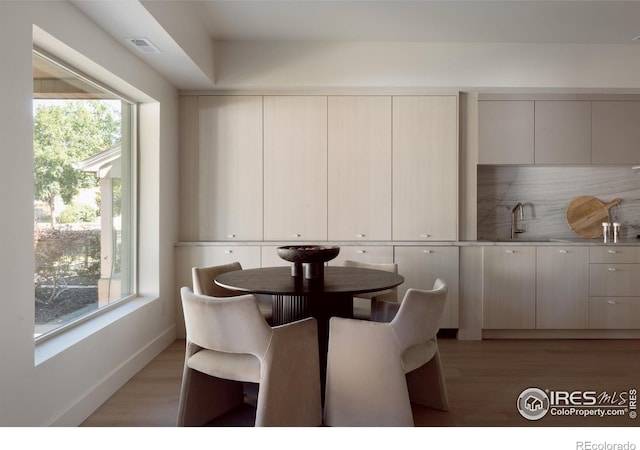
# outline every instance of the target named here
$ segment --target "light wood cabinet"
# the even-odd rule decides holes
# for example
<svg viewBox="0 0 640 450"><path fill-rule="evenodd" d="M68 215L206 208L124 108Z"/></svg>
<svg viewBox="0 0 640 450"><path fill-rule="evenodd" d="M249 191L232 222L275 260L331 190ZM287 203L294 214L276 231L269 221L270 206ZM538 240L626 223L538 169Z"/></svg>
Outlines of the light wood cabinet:
<svg viewBox="0 0 640 450"><path fill-rule="evenodd" d="M329 96L328 104L328 240L391 240L391 96Z"/></svg>
<svg viewBox="0 0 640 450"><path fill-rule="evenodd" d="M431 290L436 279L440 278L448 283L448 294L442 321L441 328L458 328L459 324L459 247L447 246L396 246L394 250L394 259L398 266L398 272L405 278L405 282L398 287L398 295L401 300L409 288L413 288Z"/></svg>
<svg viewBox="0 0 640 450"><path fill-rule="evenodd" d="M628 164L640 164L640 101L593 101L592 106L592 163L605 165Z"/></svg>
<svg viewBox="0 0 640 450"><path fill-rule="evenodd" d="M640 247L611 245L613 246L599 246L590 248L590 277L589 288L590 292L589 313L589 329L640 329Z"/></svg>
<svg viewBox="0 0 640 450"><path fill-rule="evenodd" d="M179 269L179 278L182 283L189 282L183 286L192 286L191 279L191 267L204 267L221 265L239 261L244 269L260 267L261 261L261 251L260 246L235 245L231 244L229 245L183 245L175 247L176 265Z"/></svg>
<svg viewBox="0 0 640 450"><path fill-rule="evenodd" d="M534 164L534 101L524 100L487 100L478 102L478 164Z"/></svg>
<svg viewBox="0 0 640 450"><path fill-rule="evenodd" d="M229 240L263 240L262 162L262 96L200 96L199 101L199 155L191 161L193 171L197 177L197 202L193 202L198 209L191 214L199 229L196 240L224 241Z"/></svg>
<svg viewBox="0 0 640 450"><path fill-rule="evenodd" d="M536 248L532 246L516 246L512 247L497 246L493 247L484 247L483 264L483 329L534 329L536 316Z"/></svg>
<svg viewBox="0 0 640 450"><path fill-rule="evenodd" d="M590 264L590 296L637 296L640 292L640 264Z"/></svg>
<svg viewBox="0 0 640 450"><path fill-rule="evenodd" d="M563 165L574 164L578 165L591 164L591 101L535 101L535 164L552 164Z"/></svg>
<svg viewBox="0 0 640 450"><path fill-rule="evenodd" d="M614 245L610 246L595 246L590 248L590 262L598 264L631 264L635 263L640 264L640 246L625 246Z"/></svg>
<svg viewBox="0 0 640 450"><path fill-rule="evenodd" d="M336 258L328 262L329 265L342 265L344 261L349 260L367 263L380 264L394 263L394 251L393 246L369 245L351 245L349 246L340 246L340 252Z"/></svg>
<svg viewBox="0 0 640 450"><path fill-rule="evenodd" d="M536 294L536 329L588 329L589 319L589 248L572 246L564 248L553 246L537 247Z"/></svg>
<svg viewBox="0 0 640 450"><path fill-rule="evenodd" d="M199 146L199 96L185 96L180 98L179 105L179 162L178 166L179 190L178 214L179 218L179 241L199 241L199 224L197 219L199 189L198 174L198 160L201 150Z"/></svg>
<svg viewBox="0 0 640 450"><path fill-rule="evenodd" d="M594 329L636 329L640 328L640 297L590 297L590 307L589 328Z"/></svg>
<svg viewBox="0 0 640 450"><path fill-rule="evenodd" d="M264 96L264 240L327 240L327 96Z"/></svg>
<svg viewBox="0 0 640 450"><path fill-rule="evenodd" d="M629 99L534 99L536 97L503 99L495 96L478 100L478 164L518 164L522 165L537 164L564 165L617 165L640 164L640 101Z"/></svg>
<svg viewBox="0 0 640 450"><path fill-rule="evenodd" d="M261 267L268 267L289 266L292 264L278 256L277 251L278 245L263 245L261 248Z"/></svg>
<svg viewBox="0 0 640 450"><path fill-rule="evenodd" d="M396 241L434 240L439 241L456 240L458 228L458 112L456 96L398 96L393 98L393 206L392 221L393 227L392 238Z"/></svg>

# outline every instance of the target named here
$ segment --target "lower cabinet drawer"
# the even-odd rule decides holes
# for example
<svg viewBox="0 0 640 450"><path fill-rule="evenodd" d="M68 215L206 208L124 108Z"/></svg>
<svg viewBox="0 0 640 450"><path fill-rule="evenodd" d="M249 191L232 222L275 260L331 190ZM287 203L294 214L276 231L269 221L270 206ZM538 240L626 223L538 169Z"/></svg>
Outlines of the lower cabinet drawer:
<svg viewBox="0 0 640 450"><path fill-rule="evenodd" d="M590 264L590 296L640 296L640 264Z"/></svg>
<svg viewBox="0 0 640 450"><path fill-rule="evenodd" d="M589 329L640 329L640 297L590 297L589 304Z"/></svg>
<svg viewBox="0 0 640 450"><path fill-rule="evenodd" d="M595 246L590 248L590 262L593 263L617 264L628 263L640 263L640 247L628 247L630 246L622 247L616 245L612 246Z"/></svg>

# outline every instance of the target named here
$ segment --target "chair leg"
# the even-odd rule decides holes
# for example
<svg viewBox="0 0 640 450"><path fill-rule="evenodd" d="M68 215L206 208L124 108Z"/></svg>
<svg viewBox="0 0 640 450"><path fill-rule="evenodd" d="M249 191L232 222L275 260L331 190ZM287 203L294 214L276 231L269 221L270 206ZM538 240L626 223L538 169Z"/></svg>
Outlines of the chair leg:
<svg viewBox="0 0 640 450"><path fill-rule="evenodd" d="M243 383L239 382L217 378L189 368L185 366L181 389L177 426L200 426L229 411L244 401Z"/></svg>
<svg viewBox="0 0 640 450"><path fill-rule="evenodd" d="M440 410L447 411L449 410L448 396L440 356L437 350L432 359L421 367L406 374L409 395L412 402L418 404Z"/></svg>

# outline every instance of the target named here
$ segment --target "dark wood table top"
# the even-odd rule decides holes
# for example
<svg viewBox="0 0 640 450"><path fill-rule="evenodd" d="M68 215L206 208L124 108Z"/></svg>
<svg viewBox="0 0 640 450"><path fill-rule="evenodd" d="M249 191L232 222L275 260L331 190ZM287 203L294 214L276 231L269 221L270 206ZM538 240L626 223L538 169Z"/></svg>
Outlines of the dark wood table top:
<svg viewBox="0 0 640 450"><path fill-rule="evenodd" d="M404 282L404 277L395 273L377 270L361 268L336 266L328 266L324 268L324 276L322 280L308 280L303 277L291 277L291 267L283 266L240 270L229 272L220 275L214 280L220 286L237 291L261 294L300 295L309 295L322 293L349 294L375 292L396 287Z"/></svg>

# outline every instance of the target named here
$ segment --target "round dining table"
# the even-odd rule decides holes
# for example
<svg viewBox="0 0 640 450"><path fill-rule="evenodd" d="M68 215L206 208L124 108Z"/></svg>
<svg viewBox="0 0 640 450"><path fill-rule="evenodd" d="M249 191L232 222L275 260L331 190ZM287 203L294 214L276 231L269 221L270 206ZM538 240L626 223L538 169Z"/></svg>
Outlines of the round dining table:
<svg viewBox="0 0 640 450"><path fill-rule="evenodd" d="M307 279L302 276L292 276L291 266L247 269L229 272L216 276L215 283L225 288L245 293L272 295L273 309L272 325L278 325L310 317L316 318L318 326L318 339L322 385L324 389L330 318L334 316L343 317L353 317L353 297L358 294L381 291L396 287L404 282L404 278L396 273L365 268L334 266L325 266L323 278Z"/></svg>

